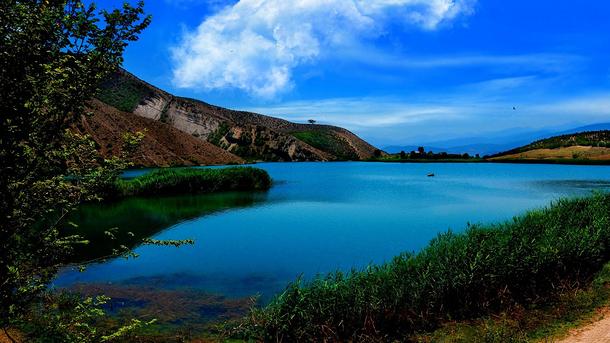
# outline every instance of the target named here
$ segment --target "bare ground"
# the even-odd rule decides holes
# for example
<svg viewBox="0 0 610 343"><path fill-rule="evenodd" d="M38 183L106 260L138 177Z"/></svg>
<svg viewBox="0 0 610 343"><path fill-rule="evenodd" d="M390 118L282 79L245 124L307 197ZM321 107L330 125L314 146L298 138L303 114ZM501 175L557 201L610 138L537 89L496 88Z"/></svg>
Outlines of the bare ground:
<svg viewBox="0 0 610 343"><path fill-rule="evenodd" d="M555 342L558 343L610 343L610 308L605 308L600 311L600 316L598 320L592 323L570 331L568 336Z"/></svg>

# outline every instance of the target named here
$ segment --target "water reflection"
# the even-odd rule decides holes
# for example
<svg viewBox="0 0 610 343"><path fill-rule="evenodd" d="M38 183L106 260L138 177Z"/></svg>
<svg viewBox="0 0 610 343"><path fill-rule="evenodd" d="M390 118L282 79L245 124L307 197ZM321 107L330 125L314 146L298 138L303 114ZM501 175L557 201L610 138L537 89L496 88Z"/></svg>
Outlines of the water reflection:
<svg viewBox="0 0 610 343"><path fill-rule="evenodd" d="M122 244L131 248L136 246L145 238L150 237L172 226L185 221L217 213L231 209L246 208L265 201L266 193L238 192L230 193L150 198L130 198L110 203L97 203L85 204L72 214L69 222L77 223L78 227L66 226L62 233L66 235L79 235L90 242L86 245L76 246L73 257L73 261L87 261L110 255L114 249L119 249Z"/></svg>

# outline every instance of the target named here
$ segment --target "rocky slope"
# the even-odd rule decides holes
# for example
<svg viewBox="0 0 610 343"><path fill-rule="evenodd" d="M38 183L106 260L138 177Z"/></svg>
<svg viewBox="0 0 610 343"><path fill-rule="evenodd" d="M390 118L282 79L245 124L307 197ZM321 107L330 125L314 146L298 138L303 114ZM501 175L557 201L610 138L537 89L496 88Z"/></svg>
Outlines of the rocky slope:
<svg viewBox="0 0 610 343"><path fill-rule="evenodd" d="M90 134L98 146L102 157L119 156L123 140L122 136L124 132L146 131L143 141L131 160L136 166L147 167L164 166L195 165L234 164L244 163L243 159L211 144L184 133L174 128L160 122L118 110L97 100L92 100L87 108L94 114L90 116L83 116L76 129L84 133Z"/></svg>
<svg viewBox="0 0 610 343"><path fill-rule="evenodd" d="M332 126L299 124L280 119L254 113L230 110L192 99L177 97L148 84L125 71L121 71L103 85L99 98L103 102L120 110L160 123L167 124L203 142L208 142L224 150L247 160L270 161L319 161L367 159L374 155L377 149L347 130Z"/></svg>

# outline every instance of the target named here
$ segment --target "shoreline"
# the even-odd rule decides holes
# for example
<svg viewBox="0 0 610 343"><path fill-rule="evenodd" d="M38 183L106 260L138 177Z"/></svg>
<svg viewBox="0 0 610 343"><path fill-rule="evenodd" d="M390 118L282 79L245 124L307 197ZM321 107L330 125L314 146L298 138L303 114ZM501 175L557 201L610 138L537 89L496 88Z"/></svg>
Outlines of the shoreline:
<svg viewBox="0 0 610 343"><path fill-rule="evenodd" d="M594 166L610 166L610 161L582 160L506 160L452 160L356 160L334 161L293 161L289 162L267 161L263 161L251 162L237 165L233 164L194 165L161 166L131 167L124 170L124 172L131 171L139 171L148 169L152 170L161 169L186 168L222 167L255 166L262 163L278 164L283 163L289 164L316 163L394 163L399 164L406 163L415 164L419 163L424 164L445 164L449 163L462 164L526 164L549 165L571 165Z"/></svg>

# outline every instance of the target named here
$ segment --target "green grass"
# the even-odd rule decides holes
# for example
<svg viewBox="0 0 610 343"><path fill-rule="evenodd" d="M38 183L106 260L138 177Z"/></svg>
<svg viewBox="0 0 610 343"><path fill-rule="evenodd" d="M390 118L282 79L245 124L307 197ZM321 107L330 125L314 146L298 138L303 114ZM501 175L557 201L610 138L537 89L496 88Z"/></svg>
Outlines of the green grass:
<svg viewBox="0 0 610 343"><path fill-rule="evenodd" d="M103 83L97 96L99 100L122 111L129 112L133 112L141 101L153 92L144 84L132 78L119 73L118 73L113 77Z"/></svg>
<svg viewBox="0 0 610 343"><path fill-rule="evenodd" d="M474 225L461 234L449 232L440 235L418 254L403 254L388 263L345 274L339 272L319 277L307 282L299 280L291 284L265 308L253 311L236 332L243 337L271 341L342 341L371 339L386 341L394 339L402 340L418 332L430 332L449 322L478 319L518 307L541 307L553 304L568 290L589 284L610 258L610 195L600 194L588 198L561 200L544 209L533 211L504 223L486 226ZM502 340L504 333L491 331Z"/></svg>
<svg viewBox="0 0 610 343"><path fill-rule="evenodd" d="M170 169L160 169L130 180L121 180L117 182L115 193L117 197L195 194L234 191L268 190L272 182L267 172L261 169L249 167L230 167L232 168L212 169L178 168Z"/></svg>
<svg viewBox="0 0 610 343"><path fill-rule="evenodd" d="M291 133L294 137L316 148L334 155L340 160L359 160L358 155L351 148L348 143L344 141L341 137L336 136L332 131L319 129L317 130L294 132Z"/></svg>

